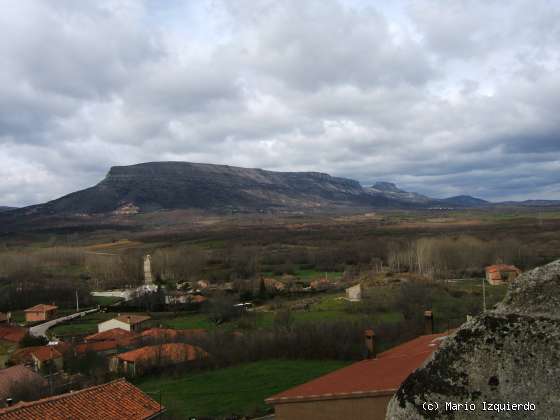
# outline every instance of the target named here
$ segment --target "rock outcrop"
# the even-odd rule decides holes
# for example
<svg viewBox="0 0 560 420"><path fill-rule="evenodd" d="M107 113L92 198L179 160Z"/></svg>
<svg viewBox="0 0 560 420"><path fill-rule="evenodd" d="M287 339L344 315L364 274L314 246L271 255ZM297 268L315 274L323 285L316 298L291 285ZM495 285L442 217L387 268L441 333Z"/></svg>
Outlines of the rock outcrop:
<svg viewBox="0 0 560 420"><path fill-rule="evenodd" d="M470 320L445 341L427 364L410 375L390 402L386 419L405 420L430 418L440 419L560 419L560 260L526 273L521 276L511 285L505 298L495 309Z"/></svg>

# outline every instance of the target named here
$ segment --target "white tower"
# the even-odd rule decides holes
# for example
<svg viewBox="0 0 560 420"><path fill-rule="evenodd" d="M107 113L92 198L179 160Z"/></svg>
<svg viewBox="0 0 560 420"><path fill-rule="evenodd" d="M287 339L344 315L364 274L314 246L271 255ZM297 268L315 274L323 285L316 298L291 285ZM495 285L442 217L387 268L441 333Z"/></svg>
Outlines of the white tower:
<svg viewBox="0 0 560 420"><path fill-rule="evenodd" d="M151 268L151 255L147 254L144 259L144 284L147 285L152 285L154 284L153 279Z"/></svg>

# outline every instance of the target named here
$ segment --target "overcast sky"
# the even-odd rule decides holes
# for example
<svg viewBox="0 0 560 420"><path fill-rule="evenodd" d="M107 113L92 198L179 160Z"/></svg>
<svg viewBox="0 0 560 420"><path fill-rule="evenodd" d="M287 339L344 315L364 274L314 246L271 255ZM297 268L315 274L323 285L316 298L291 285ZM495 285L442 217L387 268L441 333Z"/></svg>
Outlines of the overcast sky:
<svg viewBox="0 0 560 420"><path fill-rule="evenodd" d="M392 2L327 0L152 0L142 1L8 0L0 3L0 205L24 205L41 202L99 183L111 166L163 160L193 161L291 171L313 170L356 179L366 185L379 181L392 181L406 189L440 197L465 193L492 200L539 198L560 200L560 1L439 1Z"/></svg>

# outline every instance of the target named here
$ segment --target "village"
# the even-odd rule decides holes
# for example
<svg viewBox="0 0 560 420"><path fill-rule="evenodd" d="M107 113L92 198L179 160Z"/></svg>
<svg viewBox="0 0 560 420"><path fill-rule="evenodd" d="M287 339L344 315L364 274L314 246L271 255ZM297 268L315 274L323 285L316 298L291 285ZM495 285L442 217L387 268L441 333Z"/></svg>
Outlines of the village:
<svg viewBox="0 0 560 420"><path fill-rule="evenodd" d="M0 356L4 366L0 374L0 418L47 418L53 409L70 419L77 407L84 412L106 413L106 419L121 406L135 413L135 418L181 418L194 413L170 406L169 394L161 400L161 389L149 384L151 379L192 375L256 360L289 356L289 352L280 350L288 343L304 343L307 336L325 335L322 327L311 327L313 321L335 318L345 318L353 328L351 333L329 328L324 344L310 343L307 351L313 355L295 352L295 358L330 359L338 352L363 360L351 364L345 363L323 376L318 372L310 375L310 382L282 389L275 388L259 402L261 407L253 416L232 411L227 418L267 417L287 420L323 418L325 412L335 413L330 418L361 418L358 413L367 409L373 419L384 419L388 402L405 378L424 361L468 314L459 314L461 320L450 320L443 303L430 306L415 301L430 287L421 277L408 273L396 273L388 267L379 267L374 274L357 281L338 272L328 272L305 278L287 274L257 277L254 281L252 297L236 288L236 282L213 284L207 280L178 282L175 289L166 288L153 275L151 255L142 256L142 283L133 287L89 292L97 304L82 308L76 292L76 310L59 310L55 301L0 314ZM486 278L478 280L450 280L442 284L464 301L464 296L489 307L503 296L504 288L522 272L515 266L500 264L485 267ZM388 308L376 312L374 307L402 288L412 288L408 312L397 313ZM258 347L263 354L254 357ZM217 395L209 398L214 405ZM402 330L405 323L411 330Z"/></svg>

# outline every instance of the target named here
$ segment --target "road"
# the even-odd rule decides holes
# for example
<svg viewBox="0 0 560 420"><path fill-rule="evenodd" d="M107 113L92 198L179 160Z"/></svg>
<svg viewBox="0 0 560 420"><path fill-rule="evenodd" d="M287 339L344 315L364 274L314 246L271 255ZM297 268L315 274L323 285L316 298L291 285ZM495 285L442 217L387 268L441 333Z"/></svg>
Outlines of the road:
<svg viewBox="0 0 560 420"><path fill-rule="evenodd" d="M79 317L87 315L87 314L99 311L99 307L97 308L91 309L79 312L62 317L51 320L41 324L30 327L29 331L30 335L36 336L37 337L42 336L47 338L46 333L48 329L56 325L73 319Z"/></svg>

